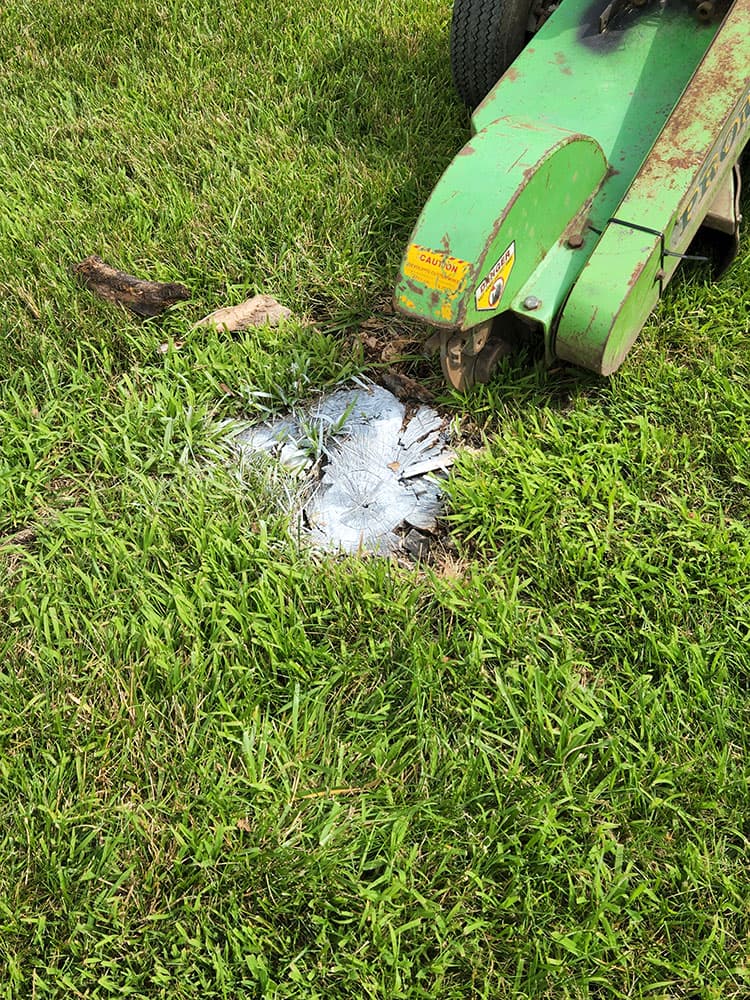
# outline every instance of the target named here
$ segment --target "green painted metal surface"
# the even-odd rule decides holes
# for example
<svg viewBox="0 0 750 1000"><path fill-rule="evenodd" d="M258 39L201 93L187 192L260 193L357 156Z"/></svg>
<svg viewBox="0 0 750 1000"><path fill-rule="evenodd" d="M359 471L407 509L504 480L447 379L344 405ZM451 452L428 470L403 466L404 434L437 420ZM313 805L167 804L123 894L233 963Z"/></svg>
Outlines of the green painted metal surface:
<svg viewBox="0 0 750 1000"><path fill-rule="evenodd" d="M603 179L607 170L606 158L595 140L550 126L542 127L507 117L490 129L482 132L460 153L437 187L414 233L396 293L398 306L439 325L471 327L482 320L483 314L476 308L475 290L481 279L513 244L524 246L522 259L517 255L507 281L506 299L518 289ZM452 286L446 270L446 258L458 261L463 283ZM431 252L431 261L411 250L415 246Z"/></svg>
<svg viewBox="0 0 750 1000"><path fill-rule="evenodd" d="M643 321L658 295L661 258L645 238L607 220L636 208L630 188L638 178L640 224L662 230L672 219L681 198L688 197L695 174L725 121L731 131L750 63L749 0L736 0L722 29L722 43L712 46L719 24L699 24L686 8L643 7L619 30L599 34L598 17L604 4L583 0L565 0L472 116L474 137L448 167L417 222L397 283L395 299L399 309L442 327L466 330L507 309L523 314L528 296L537 300L532 319L543 327L551 356L556 322L567 298L557 338L561 356L601 371L621 358L622 349L606 346L614 332L627 350L632 325ZM713 94L699 114L695 89L687 87L694 75ZM629 302L636 268L645 275L637 306ZM694 225L683 227L686 240L692 236L707 206L693 202ZM638 264L618 251L626 246L646 248ZM683 170L670 168L670 157L691 149ZM668 119L654 162L649 155ZM672 258L660 281L667 280L677 261ZM741 139L738 125L733 136L733 151ZM598 319L591 325L590 295ZM735 47L734 58L726 61L726 47Z"/></svg>
<svg viewBox="0 0 750 1000"><path fill-rule="evenodd" d="M717 44L710 49L643 165L614 213L618 221L608 226L564 306L555 342L555 355L607 375L617 370L679 263L678 254L686 251L712 201L712 196L726 175L732 169L750 134L750 0L736 0L721 29ZM670 254L662 256L662 236L645 232L637 226L662 232L664 247Z"/></svg>

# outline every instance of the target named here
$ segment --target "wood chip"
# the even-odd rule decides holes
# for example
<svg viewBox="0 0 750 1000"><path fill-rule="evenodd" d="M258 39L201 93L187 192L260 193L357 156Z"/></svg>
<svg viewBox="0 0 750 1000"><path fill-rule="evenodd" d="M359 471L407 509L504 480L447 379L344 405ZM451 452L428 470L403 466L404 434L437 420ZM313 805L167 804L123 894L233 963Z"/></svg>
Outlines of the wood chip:
<svg viewBox="0 0 750 1000"><path fill-rule="evenodd" d="M107 301L117 305L122 305L135 314L144 318L157 316L176 303L190 298L190 292L184 285L177 283L163 283L140 279L112 267L96 255L92 255L75 266L72 273L92 292Z"/></svg>
<svg viewBox="0 0 750 1000"><path fill-rule="evenodd" d="M168 353L169 349L171 348L177 351L181 349L184 345L184 341L177 339L178 340L164 342L159 345L158 349L159 353L164 354Z"/></svg>
<svg viewBox="0 0 750 1000"><path fill-rule="evenodd" d="M379 379L382 385L395 395L401 401L412 400L427 404L434 402L435 396L421 384L415 380L394 370L380 372Z"/></svg>
<svg viewBox="0 0 750 1000"><path fill-rule="evenodd" d="M257 295L237 305L216 310L196 323L195 327L212 326L218 330L223 330L230 332L250 327L269 326L274 327L292 315L291 310L277 302L273 297L266 295Z"/></svg>
<svg viewBox="0 0 750 1000"><path fill-rule="evenodd" d="M451 454L445 454L435 458L414 464L404 469L401 473L401 479L409 479L418 476L423 476L431 472L441 471L445 471L453 465L455 461L455 456Z"/></svg>

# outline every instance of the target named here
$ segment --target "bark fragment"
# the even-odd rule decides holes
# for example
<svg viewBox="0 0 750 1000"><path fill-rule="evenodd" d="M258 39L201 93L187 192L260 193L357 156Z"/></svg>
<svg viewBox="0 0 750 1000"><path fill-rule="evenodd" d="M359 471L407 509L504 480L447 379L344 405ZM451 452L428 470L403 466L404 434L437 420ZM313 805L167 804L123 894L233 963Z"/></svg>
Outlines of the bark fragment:
<svg viewBox="0 0 750 1000"><path fill-rule="evenodd" d="M291 316L291 311L272 297L267 295L259 294L237 305L217 310L197 322L196 326L212 326L219 330L223 329L228 332L244 329L251 326L276 326L283 320Z"/></svg>
<svg viewBox="0 0 750 1000"><path fill-rule="evenodd" d="M75 266L72 271L85 287L108 302L123 306L135 314L145 318L157 316L176 303L190 298L190 291L181 283L165 283L143 280L112 267L96 255L92 255Z"/></svg>

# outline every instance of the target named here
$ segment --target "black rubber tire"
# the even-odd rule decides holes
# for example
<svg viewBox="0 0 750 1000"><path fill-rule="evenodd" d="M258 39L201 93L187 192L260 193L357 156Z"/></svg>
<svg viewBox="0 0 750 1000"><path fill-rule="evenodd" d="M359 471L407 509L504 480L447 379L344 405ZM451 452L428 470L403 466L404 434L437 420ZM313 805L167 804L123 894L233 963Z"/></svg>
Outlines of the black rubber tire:
<svg viewBox="0 0 750 1000"><path fill-rule="evenodd" d="M454 83L460 97L472 109L478 105L525 46L530 12L535 0L454 0L450 39L451 65Z"/></svg>

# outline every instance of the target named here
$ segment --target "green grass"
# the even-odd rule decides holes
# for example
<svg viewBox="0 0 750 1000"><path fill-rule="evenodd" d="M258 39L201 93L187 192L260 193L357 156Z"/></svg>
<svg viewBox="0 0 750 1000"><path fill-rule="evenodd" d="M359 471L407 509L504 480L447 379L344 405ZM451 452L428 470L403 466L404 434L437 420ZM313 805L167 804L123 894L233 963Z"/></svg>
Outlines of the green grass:
<svg viewBox="0 0 750 1000"><path fill-rule="evenodd" d="M507 364L492 385L445 405L486 448L462 459L448 486L454 554L437 568L408 571L386 562L324 559L290 541L274 500L278 485L260 476L242 485L220 462L210 420L291 404L363 367L344 332L384 302L415 216L469 124L451 93L447 53L448 4L431 0L334 5L90 0L85 4L9 2L0 19L0 539L32 527L33 544L0 544L0 997L323 998L669 998L739 1000L749 994L748 692L750 632L750 258L745 237L740 261L718 287L697 269L681 271L623 370L608 382L576 371ZM188 283L195 297L162 321L140 323L80 290L68 268L93 251L130 272ZM277 295L302 319L281 329L228 336L189 328L200 315L259 290ZM157 351L170 338L186 341L181 350Z"/></svg>

